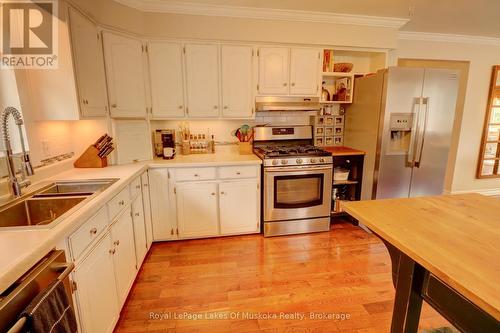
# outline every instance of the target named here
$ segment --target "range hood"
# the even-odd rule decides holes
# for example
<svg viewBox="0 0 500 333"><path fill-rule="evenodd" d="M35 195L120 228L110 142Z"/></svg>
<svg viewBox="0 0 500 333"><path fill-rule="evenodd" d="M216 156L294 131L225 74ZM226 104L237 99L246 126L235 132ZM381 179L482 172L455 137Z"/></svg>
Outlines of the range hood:
<svg viewBox="0 0 500 333"><path fill-rule="evenodd" d="M320 105L318 97L302 97L280 96L260 96L256 98L256 111L316 111L320 110Z"/></svg>

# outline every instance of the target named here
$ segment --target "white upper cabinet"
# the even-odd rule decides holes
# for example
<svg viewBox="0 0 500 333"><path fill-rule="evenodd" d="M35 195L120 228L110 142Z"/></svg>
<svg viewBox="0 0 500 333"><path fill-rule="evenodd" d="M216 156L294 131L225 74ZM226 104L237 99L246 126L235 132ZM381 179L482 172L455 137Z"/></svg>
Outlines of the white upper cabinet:
<svg viewBox="0 0 500 333"><path fill-rule="evenodd" d="M319 90L320 51L318 49L304 48L291 48L290 67L290 95L316 95Z"/></svg>
<svg viewBox="0 0 500 333"><path fill-rule="evenodd" d="M153 118L173 118L184 117L185 114L182 63L182 47L179 43L159 42L150 42L148 45L149 71L151 82L152 108L152 114Z"/></svg>
<svg viewBox="0 0 500 333"><path fill-rule="evenodd" d="M281 47L263 47L259 49L259 65L258 92L259 94L272 95L285 95L289 93L289 65L290 67L289 59L290 49Z"/></svg>
<svg viewBox="0 0 500 333"><path fill-rule="evenodd" d="M229 118L248 118L252 117L254 112L253 99L253 47L249 46L223 45L221 48L221 69L222 77L221 81L222 87L222 116Z"/></svg>
<svg viewBox="0 0 500 333"><path fill-rule="evenodd" d="M218 234L218 211L217 184L215 183L190 182L178 184L176 190L177 198L177 209L179 238L187 238L213 236Z"/></svg>
<svg viewBox="0 0 500 333"><path fill-rule="evenodd" d="M100 37L97 26L73 8L69 8L70 29L73 54L81 116L84 117L104 117L107 113L107 99L105 78L104 71L104 62Z"/></svg>
<svg viewBox="0 0 500 333"><path fill-rule="evenodd" d="M214 44L185 44L185 51L186 76L187 98L187 107L186 111L189 117L194 118L207 118L219 116L219 67L218 46Z"/></svg>
<svg viewBox="0 0 500 333"><path fill-rule="evenodd" d="M145 118L147 114L146 105L146 100L144 66L144 47L141 41L137 39L111 33L103 32L104 44L104 49L109 99L111 110L111 116L117 118Z"/></svg>

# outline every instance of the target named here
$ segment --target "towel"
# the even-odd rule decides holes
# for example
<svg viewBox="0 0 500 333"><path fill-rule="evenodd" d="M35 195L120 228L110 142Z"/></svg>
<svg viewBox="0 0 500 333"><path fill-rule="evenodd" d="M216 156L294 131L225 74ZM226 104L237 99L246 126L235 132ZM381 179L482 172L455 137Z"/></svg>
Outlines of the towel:
<svg viewBox="0 0 500 333"><path fill-rule="evenodd" d="M70 305L67 294L62 281L57 280L53 282L44 290L37 295L23 312L20 317L27 317L27 322L25 326L26 331L30 333L72 333L77 332L77 325L75 315Z"/></svg>

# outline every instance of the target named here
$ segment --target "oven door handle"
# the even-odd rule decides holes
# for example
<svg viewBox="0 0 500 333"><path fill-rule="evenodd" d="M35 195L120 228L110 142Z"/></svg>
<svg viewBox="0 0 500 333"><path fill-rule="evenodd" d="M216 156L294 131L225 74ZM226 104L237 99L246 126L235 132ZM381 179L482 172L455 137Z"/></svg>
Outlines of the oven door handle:
<svg viewBox="0 0 500 333"><path fill-rule="evenodd" d="M301 166L293 167L279 167L265 168L263 172L270 173L288 172L307 171L331 171L333 167L332 168L332 164L327 166L317 167L304 166L300 167Z"/></svg>

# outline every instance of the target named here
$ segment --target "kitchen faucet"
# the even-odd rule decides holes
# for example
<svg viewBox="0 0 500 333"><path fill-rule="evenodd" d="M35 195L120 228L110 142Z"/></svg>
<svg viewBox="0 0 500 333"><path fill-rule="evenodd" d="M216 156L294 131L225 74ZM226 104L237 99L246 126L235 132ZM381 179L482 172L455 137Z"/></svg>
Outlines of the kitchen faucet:
<svg viewBox="0 0 500 333"><path fill-rule="evenodd" d="M2 136L6 152L6 159L7 165L9 186L14 197L17 197L21 196L21 189L30 185L31 181L26 177L34 174L29 155L26 151L23 133L22 130L23 120L19 111L13 107L7 107L1 114L0 118L1 120L1 124ZM12 115L18 128L19 132L22 151L21 162L21 175L22 179L20 182L16 176L16 171L14 161L14 156L12 150L11 143L9 135L8 120L9 115Z"/></svg>

